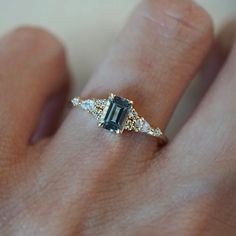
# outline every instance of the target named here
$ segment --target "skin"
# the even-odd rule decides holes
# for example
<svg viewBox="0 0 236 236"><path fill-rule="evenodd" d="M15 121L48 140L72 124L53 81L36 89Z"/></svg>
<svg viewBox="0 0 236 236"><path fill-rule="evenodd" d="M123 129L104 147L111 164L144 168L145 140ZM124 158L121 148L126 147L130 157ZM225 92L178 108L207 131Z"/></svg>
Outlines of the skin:
<svg viewBox="0 0 236 236"><path fill-rule="evenodd" d="M171 143L161 150L157 150L157 142L154 138L139 134L128 133L118 136L96 127L96 122L85 112L75 109L70 112L58 128L69 85L65 53L61 44L55 37L40 29L32 28L20 28L0 39L0 235L7 236L71 236L75 235L88 236L101 235L106 236L187 235L235 235L236 207L236 147L235 143L236 121L236 79L236 49L232 49L232 53L199 106ZM165 129L174 110L184 91L197 72L212 45L213 32L211 19L204 10L190 0L144 0L133 13L123 31L108 54L104 62L88 83L82 92L82 97L107 97L110 91L133 100L138 111L153 125Z"/></svg>

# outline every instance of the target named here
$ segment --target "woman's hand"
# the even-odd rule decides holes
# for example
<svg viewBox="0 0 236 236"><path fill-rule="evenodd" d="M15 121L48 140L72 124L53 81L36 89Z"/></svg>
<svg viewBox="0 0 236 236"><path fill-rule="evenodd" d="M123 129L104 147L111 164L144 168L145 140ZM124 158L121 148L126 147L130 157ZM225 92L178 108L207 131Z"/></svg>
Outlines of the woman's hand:
<svg viewBox="0 0 236 236"><path fill-rule="evenodd" d="M0 40L0 234L4 236L47 236L84 235L88 236L111 235L117 236L178 235L235 235L236 209L236 80L236 50L234 49L230 58L199 107L174 140L159 152L155 138L129 133L118 136L97 127L95 121L85 112L75 109L68 116L58 130L68 86L68 71L62 46L55 38L42 30L22 27ZM213 36L212 23L206 12L189 0L145 0L134 12L124 30L109 53L103 64L83 90L82 97L106 97L111 92L132 99L135 103L137 110L155 126L165 128L183 92L194 76L211 46Z"/></svg>

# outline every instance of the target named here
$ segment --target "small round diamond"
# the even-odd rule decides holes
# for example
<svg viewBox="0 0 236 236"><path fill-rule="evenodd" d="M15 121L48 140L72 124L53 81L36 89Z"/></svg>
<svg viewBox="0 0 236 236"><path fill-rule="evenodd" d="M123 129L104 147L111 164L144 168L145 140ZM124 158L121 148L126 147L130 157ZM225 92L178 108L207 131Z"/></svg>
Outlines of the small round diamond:
<svg viewBox="0 0 236 236"><path fill-rule="evenodd" d="M162 135L162 133L160 129L155 129L153 132L154 136L158 137Z"/></svg>
<svg viewBox="0 0 236 236"><path fill-rule="evenodd" d="M80 99L79 98L75 98L71 100L72 105L74 106L78 106L80 103Z"/></svg>
<svg viewBox="0 0 236 236"><path fill-rule="evenodd" d="M97 99L97 104L102 106L106 105L107 101L106 99L99 99L98 101Z"/></svg>
<svg viewBox="0 0 236 236"><path fill-rule="evenodd" d="M95 105L98 109L104 109L107 103L107 100L105 99L98 99L100 100L96 100Z"/></svg>

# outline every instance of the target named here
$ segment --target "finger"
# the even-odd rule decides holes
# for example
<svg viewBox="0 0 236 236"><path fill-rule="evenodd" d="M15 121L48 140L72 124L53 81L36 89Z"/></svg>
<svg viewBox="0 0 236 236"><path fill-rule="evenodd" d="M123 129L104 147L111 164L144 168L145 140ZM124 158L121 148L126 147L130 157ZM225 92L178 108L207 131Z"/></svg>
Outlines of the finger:
<svg viewBox="0 0 236 236"><path fill-rule="evenodd" d="M165 0L153 1L148 0L142 3L136 10L131 17L126 27L107 57L101 68L97 71L82 93L83 97L107 97L110 92L133 100L136 108L140 114L144 116L153 126L165 127L180 98L186 87L192 79L208 50L211 44L212 38L212 27L210 18L204 10L191 1L163 1ZM68 121L74 124L67 127L67 133L72 139L74 133L78 134L83 127L87 127L86 120L91 118L84 115L82 117L80 112L74 111ZM94 133L97 129L94 122L89 132ZM156 148L154 141L152 146ZM125 143L130 144L131 140Z"/></svg>
<svg viewBox="0 0 236 236"><path fill-rule="evenodd" d="M235 77L236 71L236 44L231 54L220 73L195 112L169 147L165 151L165 158L160 162L154 159L154 163L152 166L152 171L149 170L149 181L158 181L158 179L165 179L165 186L173 186L166 188L168 192L163 196L171 196L173 187L179 190L180 195L184 196L188 203L195 202L196 199L200 200L197 205L198 209L191 211L190 216L200 216L199 218L202 222L202 212L206 211L208 216L213 216L217 219L220 218L220 227L222 230L222 225L227 225L227 229L232 233L231 221L230 223L229 218L234 220L236 211L232 199L235 199L235 195L236 145L235 146L236 138L236 95L235 91L236 85L236 81ZM218 211L212 212L212 204L220 207ZM158 174L158 170L162 171L162 177Z"/></svg>
<svg viewBox="0 0 236 236"><path fill-rule="evenodd" d="M63 106L64 108L67 103L68 99L69 86L64 86L58 93L53 95L45 104L41 113L40 117L39 122L35 131L31 139L31 143L34 144L41 140L45 138L50 137L56 132L59 126L60 126L63 119Z"/></svg>
<svg viewBox="0 0 236 236"><path fill-rule="evenodd" d="M152 1L148 0L143 2L136 10L131 17L128 24L98 72L93 77L83 92L83 97L107 97L110 91L133 100L136 108L140 114L144 116L153 126L158 125L163 128L166 124L178 101L185 88L191 80L202 61L210 46L212 38L212 27L210 18L203 10L191 1ZM62 157L62 164L65 155L77 160L78 150L81 159L87 158L94 161L94 165L96 164L95 160L101 159L108 164L111 157L121 160L123 155L124 160L129 159L130 161L153 158L153 154L156 150L156 139L136 134L130 134L119 136L114 135L102 129L98 129L96 125L96 121L92 119L90 115L82 111L74 109L71 113L57 134L51 147L58 155L58 160ZM63 142L63 151L61 146Z"/></svg>
<svg viewBox="0 0 236 236"><path fill-rule="evenodd" d="M222 161L229 164L231 169L235 164L235 160L236 148L235 144L236 138L235 134L236 132L236 95L235 91L236 83L235 77L236 71L235 60L236 62L236 45L234 48L229 58L221 72L197 110L195 112L192 118L188 122L173 144L176 149L176 155L182 158L186 156L186 161L190 166L194 164L194 169L203 167L204 166L212 166L215 171L218 171L222 167ZM184 153L189 153L190 155L184 155ZM184 164L182 160L177 160ZM193 159L198 161L194 163ZM220 165L218 169L216 165Z"/></svg>
<svg viewBox="0 0 236 236"><path fill-rule="evenodd" d="M68 82L65 80L67 71L65 61L64 51L60 43L52 36L41 29L27 28L20 28L9 34L0 41L0 69L1 73L0 82L0 111L1 121L0 125L1 135L1 141L4 145L17 146L28 143L32 134L36 128L39 121L40 114L46 101L51 97Z"/></svg>

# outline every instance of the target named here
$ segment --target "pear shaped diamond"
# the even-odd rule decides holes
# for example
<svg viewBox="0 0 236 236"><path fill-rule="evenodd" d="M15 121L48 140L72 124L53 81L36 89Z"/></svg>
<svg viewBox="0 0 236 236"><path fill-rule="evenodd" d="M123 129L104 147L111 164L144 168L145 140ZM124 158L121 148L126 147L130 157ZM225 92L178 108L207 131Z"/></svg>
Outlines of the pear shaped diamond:
<svg viewBox="0 0 236 236"><path fill-rule="evenodd" d="M140 132L147 133L149 133L151 129L151 126L150 125L146 120L142 119L138 119L136 122L136 126Z"/></svg>
<svg viewBox="0 0 236 236"><path fill-rule="evenodd" d="M91 112L95 110L96 106L94 105L96 105L94 100L86 100L81 103L81 108L87 111L90 111Z"/></svg>
<svg viewBox="0 0 236 236"><path fill-rule="evenodd" d="M151 128L150 124L146 121L144 119L143 124L143 125L140 131L146 133L148 133L151 129Z"/></svg>

